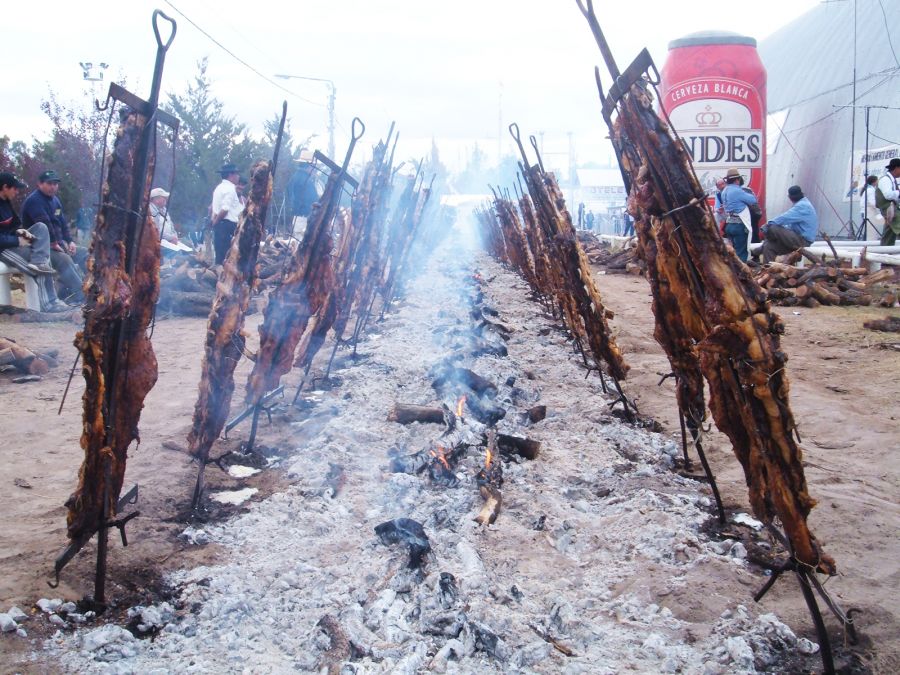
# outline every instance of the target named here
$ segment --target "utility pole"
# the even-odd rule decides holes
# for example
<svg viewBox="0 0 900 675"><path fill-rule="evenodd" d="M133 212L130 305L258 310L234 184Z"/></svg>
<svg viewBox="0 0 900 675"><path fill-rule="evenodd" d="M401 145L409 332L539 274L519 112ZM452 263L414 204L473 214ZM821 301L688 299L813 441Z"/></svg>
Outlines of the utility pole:
<svg viewBox="0 0 900 675"><path fill-rule="evenodd" d="M330 159L334 159L335 153L335 144L334 140L335 124L335 109L336 87L333 81L327 78L301 76L286 74L275 74L274 76L281 79L295 79L321 82L325 84L329 87L329 97L327 107L329 119L328 120L328 129L329 137L327 153Z"/></svg>

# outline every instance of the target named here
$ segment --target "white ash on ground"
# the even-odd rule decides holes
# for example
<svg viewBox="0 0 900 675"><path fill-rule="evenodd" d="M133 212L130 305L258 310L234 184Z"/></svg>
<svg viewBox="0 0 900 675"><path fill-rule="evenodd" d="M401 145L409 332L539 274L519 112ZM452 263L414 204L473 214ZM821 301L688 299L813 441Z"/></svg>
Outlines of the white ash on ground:
<svg viewBox="0 0 900 675"><path fill-rule="evenodd" d="M113 625L57 635L47 641L67 669L121 673L239 671L276 673L327 669L340 673L491 672L663 672L734 673L774 669L789 652L815 650L769 613L759 616L742 606L765 578L750 571L739 543L711 541L702 531L711 517L708 488L670 471L678 449L669 438L618 421L595 373L588 378L568 342L528 296L524 282L479 253L442 250L399 306L374 328L380 338L361 343L361 358L338 370L341 386L317 394L296 422L311 442L290 450L281 465L294 482L288 490L251 505L231 521L205 528L205 535L225 551L220 564L181 571L170 577L177 607L135 608L135 619L158 633L154 640L138 640L128 631ZM486 528L472 521L483 504L473 477L484 464L483 448L471 448L454 469L458 482L454 487L430 481L427 474L391 473L390 457L430 448L445 429L437 424L395 424L385 420L395 402L434 405L433 372L449 356L466 352L475 269L483 278L484 300L509 330L508 357L486 355L454 361L496 384L495 404L509 409L498 427L542 442L538 459L503 458L502 510L495 524ZM381 543L374 527L398 517L420 522L430 545L419 568L412 567L409 546ZM528 423L526 411L538 403L548 407L546 420ZM478 435L484 427L470 421L467 433ZM329 480L341 468L340 489Z"/></svg>

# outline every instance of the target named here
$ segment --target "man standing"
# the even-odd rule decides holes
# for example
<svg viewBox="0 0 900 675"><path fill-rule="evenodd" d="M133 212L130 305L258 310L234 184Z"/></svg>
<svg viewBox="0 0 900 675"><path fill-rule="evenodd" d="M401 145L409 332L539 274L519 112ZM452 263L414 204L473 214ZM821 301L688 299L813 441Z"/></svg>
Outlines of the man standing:
<svg viewBox="0 0 900 675"><path fill-rule="evenodd" d="M868 175L864 184L860 191L860 218L861 226L865 227L866 234L865 236L867 240L872 240L879 239L881 235L880 229L884 226L884 220L877 206L876 193L878 181L878 177L874 175Z"/></svg>
<svg viewBox="0 0 900 675"><path fill-rule="evenodd" d="M900 186L897 179L900 178L900 158L893 158L886 167L884 175L879 178L875 193L876 205L884 217L884 227L880 245L887 246L892 246L896 245L897 236L900 232Z"/></svg>
<svg viewBox="0 0 900 675"><path fill-rule="evenodd" d="M213 193L211 210L212 214L211 221L214 236L215 264L219 265L223 264L231 245L232 240L236 230L238 220L243 209L235 188L240 178L239 172L234 164L227 163L219 170L222 180Z"/></svg>
<svg viewBox="0 0 900 675"><path fill-rule="evenodd" d="M777 256L786 254L798 249L812 244L818 232L818 219L814 208L811 203L804 195L801 188L795 185L788 188L788 196L793 205L789 210L769 221L761 230L766 235L763 247L763 258L765 263L773 262Z"/></svg>
<svg viewBox="0 0 900 675"><path fill-rule="evenodd" d="M59 275L59 281L67 300L80 303L84 300L82 289L83 278L81 269L87 257L87 250L75 244L63 211L62 205L57 195L61 178L52 170L46 170L38 178L38 187L26 199L22 207L22 216L23 226L27 229L38 223L43 223L47 226L50 236L50 263Z"/></svg>
<svg viewBox="0 0 900 675"><path fill-rule="evenodd" d="M42 311L56 312L70 309L67 305L58 300L53 279L54 271L49 263L50 255L50 233L45 223L37 223L25 230L11 202L25 185L12 174L0 172L0 260L24 273L36 277Z"/></svg>
<svg viewBox="0 0 900 675"><path fill-rule="evenodd" d="M726 185L722 192L721 200L725 211L725 218L724 237L730 240L737 256L745 263L749 259L748 241L751 228L751 216L750 207L759 205L756 197L751 193L744 191L741 185L742 177L737 168L731 168L726 171L725 181Z"/></svg>

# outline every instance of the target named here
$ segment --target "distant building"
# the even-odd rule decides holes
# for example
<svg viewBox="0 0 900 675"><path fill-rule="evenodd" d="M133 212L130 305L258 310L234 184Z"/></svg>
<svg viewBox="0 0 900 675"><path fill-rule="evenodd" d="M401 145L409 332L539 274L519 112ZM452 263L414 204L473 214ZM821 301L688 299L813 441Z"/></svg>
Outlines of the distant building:
<svg viewBox="0 0 900 675"><path fill-rule="evenodd" d="M594 230L600 233L613 234L621 232L623 227L622 214L626 200L626 194L620 170L616 168L602 168L600 169L576 169L578 185L572 189L572 198L567 195L567 205L574 220L579 203L585 203L585 213L592 211L595 217Z"/></svg>
<svg viewBox="0 0 900 675"><path fill-rule="evenodd" d="M767 214L775 215L788 208L787 187L798 183L818 210L822 232L847 235L846 223L852 218L859 226L858 192L867 159L863 156L868 142L869 152L868 172L880 175L890 158L900 154L900 1L858 0L851 2L823 2L758 44L759 51L768 72L767 177ZM854 40L856 44L856 106L884 106L891 109L872 107L869 111L869 133L867 138L865 108L856 107L853 126L854 109L835 107L853 105L854 73ZM855 132L851 162L851 129Z"/></svg>

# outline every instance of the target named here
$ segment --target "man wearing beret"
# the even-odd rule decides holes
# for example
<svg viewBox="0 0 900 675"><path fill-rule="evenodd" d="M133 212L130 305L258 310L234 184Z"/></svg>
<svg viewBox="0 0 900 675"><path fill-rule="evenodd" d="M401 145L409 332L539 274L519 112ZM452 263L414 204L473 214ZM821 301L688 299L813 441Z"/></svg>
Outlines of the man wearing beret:
<svg viewBox="0 0 900 675"><path fill-rule="evenodd" d="M49 230L51 242L50 247L50 263L59 275L59 281L66 300L81 303L84 299L82 290L83 276L79 265L83 265L87 256L87 250L75 244L63 211L62 205L57 195L59 188L60 179L54 170L46 170L38 178L38 187L26 199L22 207L22 219L24 228L29 228L36 223L44 223Z"/></svg>

